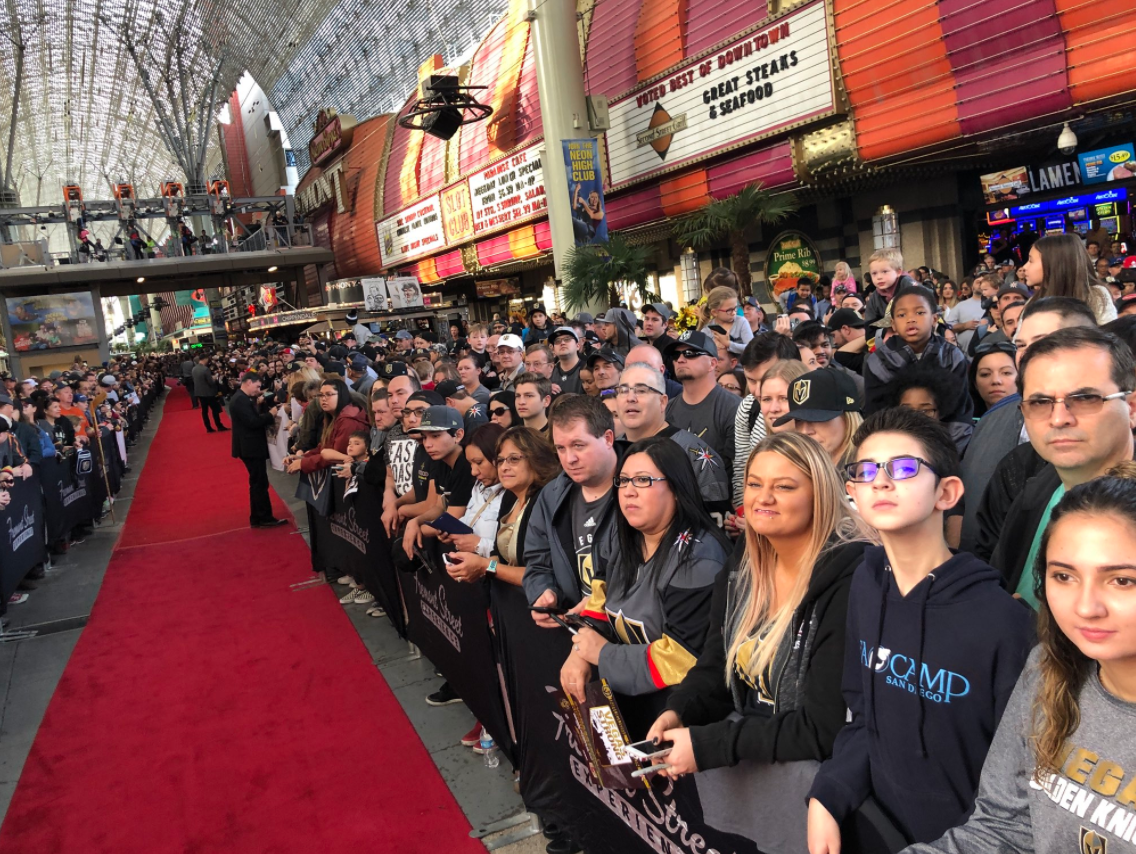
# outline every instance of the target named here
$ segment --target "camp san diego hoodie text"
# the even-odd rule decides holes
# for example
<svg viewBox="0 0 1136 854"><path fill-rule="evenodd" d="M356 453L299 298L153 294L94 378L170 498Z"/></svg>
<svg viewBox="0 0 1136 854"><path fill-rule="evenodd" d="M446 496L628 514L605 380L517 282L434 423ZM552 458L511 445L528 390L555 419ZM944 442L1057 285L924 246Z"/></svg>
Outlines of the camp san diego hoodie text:
<svg viewBox="0 0 1136 854"><path fill-rule="evenodd" d="M817 799L840 822L872 793L910 842L935 840L946 830L964 821L972 808L982 766L998 724L1034 641L1032 613L1000 588L1000 574L970 553L958 553L917 584L905 597L900 594L883 547L866 548L863 562L854 575L849 601L843 692L852 719L837 738L833 755L818 773L809 797Z"/></svg>

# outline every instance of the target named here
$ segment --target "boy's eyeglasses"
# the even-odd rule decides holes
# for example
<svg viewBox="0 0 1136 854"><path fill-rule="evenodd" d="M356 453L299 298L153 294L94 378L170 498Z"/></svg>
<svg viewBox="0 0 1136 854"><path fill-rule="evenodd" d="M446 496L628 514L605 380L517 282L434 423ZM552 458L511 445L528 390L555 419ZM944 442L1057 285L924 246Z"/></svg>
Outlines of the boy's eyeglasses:
<svg viewBox="0 0 1136 854"><path fill-rule="evenodd" d="M880 470L883 470L892 481L899 481L913 478L917 476L923 466L937 476L937 472L927 461L917 457L904 456L893 458L882 463L866 460L856 461L845 466L846 475L851 482L858 483L872 483L876 478Z"/></svg>
<svg viewBox="0 0 1136 854"><path fill-rule="evenodd" d="M629 483L638 488L649 488L657 482L667 481L667 477L654 477L645 475L627 476L620 475L613 478L613 483L615 488L620 489L625 488Z"/></svg>
<svg viewBox="0 0 1136 854"><path fill-rule="evenodd" d="M1121 391L1106 395L1092 393L1077 393L1058 398L1037 396L1021 401L1020 407L1024 417L1032 420L1047 418L1052 414L1055 406L1059 402L1063 404L1068 413L1076 417L1092 415L1099 412L1107 401L1127 398L1133 391Z"/></svg>

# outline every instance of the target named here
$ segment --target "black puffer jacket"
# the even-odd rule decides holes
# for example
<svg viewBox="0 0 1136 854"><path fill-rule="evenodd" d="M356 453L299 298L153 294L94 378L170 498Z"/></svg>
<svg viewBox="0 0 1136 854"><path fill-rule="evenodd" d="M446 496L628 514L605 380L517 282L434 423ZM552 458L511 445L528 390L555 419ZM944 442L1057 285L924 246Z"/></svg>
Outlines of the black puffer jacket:
<svg viewBox="0 0 1136 854"><path fill-rule="evenodd" d="M696 664L668 699L667 708L676 712L691 732L691 741L699 770L736 765L741 759L764 763L827 759L831 754L834 740L846 721L846 707L841 693L848 597L854 570L860 565L866 543L856 542L832 546L818 561L806 594L773 660L775 705L772 715L747 714L746 687L734 680L732 688L727 686L725 676L728 611L739 585L740 547L716 582L711 605L711 621L706 645ZM728 719L732 711L742 715L741 719Z"/></svg>

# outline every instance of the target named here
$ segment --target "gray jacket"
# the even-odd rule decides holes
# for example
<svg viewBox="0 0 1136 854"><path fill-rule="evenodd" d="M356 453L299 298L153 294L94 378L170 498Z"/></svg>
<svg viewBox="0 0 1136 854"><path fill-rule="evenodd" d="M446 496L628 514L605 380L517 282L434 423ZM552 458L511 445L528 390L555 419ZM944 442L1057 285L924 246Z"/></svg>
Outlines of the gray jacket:
<svg viewBox="0 0 1136 854"><path fill-rule="evenodd" d="M563 472L544 487L536 499L531 514L524 551L525 570L522 585L530 605L546 590L552 589L556 595L559 607L573 607L587 594L579 577L575 552L561 534L561 525L571 526L569 503L573 488L577 485ZM614 497L597 525L592 544L592 574L594 578L606 578L605 564L617 547L614 520Z"/></svg>
<svg viewBox="0 0 1136 854"><path fill-rule="evenodd" d="M218 393L219 389L217 384L211 372L207 366L199 363L193 367L191 376L193 381L193 392L196 397L213 397Z"/></svg>

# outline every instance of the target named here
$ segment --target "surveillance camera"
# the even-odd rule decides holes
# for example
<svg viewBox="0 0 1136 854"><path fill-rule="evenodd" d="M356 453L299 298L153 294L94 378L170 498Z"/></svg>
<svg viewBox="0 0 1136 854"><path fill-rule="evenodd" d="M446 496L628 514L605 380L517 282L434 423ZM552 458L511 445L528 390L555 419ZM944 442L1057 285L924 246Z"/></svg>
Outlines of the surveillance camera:
<svg viewBox="0 0 1136 854"><path fill-rule="evenodd" d="M1058 138L1057 143L1059 150L1062 154L1069 155L1075 151L1078 144L1078 138L1066 121Z"/></svg>

